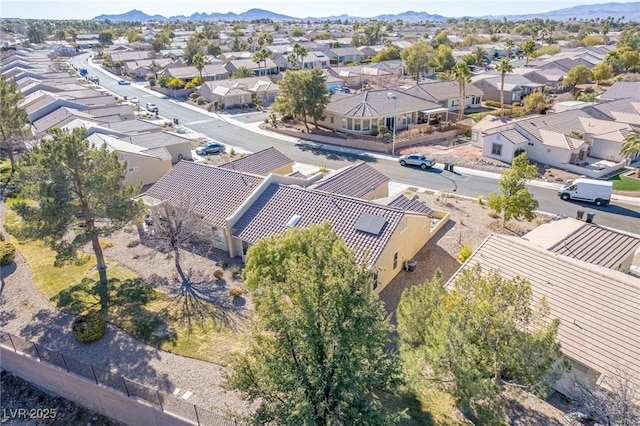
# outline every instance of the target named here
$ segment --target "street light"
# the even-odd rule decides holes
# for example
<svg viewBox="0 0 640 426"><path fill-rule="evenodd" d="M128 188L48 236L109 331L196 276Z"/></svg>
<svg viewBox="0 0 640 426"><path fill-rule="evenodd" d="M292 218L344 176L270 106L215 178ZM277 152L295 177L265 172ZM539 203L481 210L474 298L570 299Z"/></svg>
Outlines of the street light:
<svg viewBox="0 0 640 426"><path fill-rule="evenodd" d="M394 101L394 111L392 137L392 155L395 155L395 149L396 131L397 109L397 97L395 93L393 92L387 92L387 98L389 99L393 99Z"/></svg>

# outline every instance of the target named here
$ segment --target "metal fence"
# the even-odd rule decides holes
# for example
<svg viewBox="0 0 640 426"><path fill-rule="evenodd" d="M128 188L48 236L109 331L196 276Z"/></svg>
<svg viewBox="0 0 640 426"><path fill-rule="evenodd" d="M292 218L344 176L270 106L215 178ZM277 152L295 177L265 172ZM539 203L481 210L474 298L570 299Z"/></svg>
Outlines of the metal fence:
<svg viewBox="0 0 640 426"><path fill-rule="evenodd" d="M163 411L185 419L198 425L207 426L245 426L244 422L205 409L171 395L164 393L132 380L58 352L12 334L0 331L0 344L38 360L66 371L83 377L121 393L130 398L138 398L158 407Z"/></svg>

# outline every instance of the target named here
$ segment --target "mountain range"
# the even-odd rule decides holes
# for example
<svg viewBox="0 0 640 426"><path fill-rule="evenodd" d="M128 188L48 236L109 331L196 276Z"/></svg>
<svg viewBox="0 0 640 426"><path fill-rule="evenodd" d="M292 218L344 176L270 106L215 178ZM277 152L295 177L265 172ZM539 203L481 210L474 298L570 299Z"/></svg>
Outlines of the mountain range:
<svg viewBox="0 0 640 426"><path fill-rule="evenodd" d="M237 14L232 12L224 13L195 13L189 16L180 15L168 17L160 15L150 15L138 10L132 10L126 13L115 15L98 15L92 20L130 21L234 21L270 20L275 21L315 21L336 20L361 21L377 20L384 21L395 21L400 20L411 23L420 22L443 22L451 18L435 14L430 14L426 12L419 12L409 11L397 14L387 14L366 18L347 15L299 18L276 13L261 9L251 9L243 13ZM575 18L579 20L603 19L609 17L626 21L635 21L640 20L640 1L631 3L611 3L583 5L541 13L520 15L499 15L475 16L471 18L501 19L505 17L513 21L537 18L564 21Z"/></svg>

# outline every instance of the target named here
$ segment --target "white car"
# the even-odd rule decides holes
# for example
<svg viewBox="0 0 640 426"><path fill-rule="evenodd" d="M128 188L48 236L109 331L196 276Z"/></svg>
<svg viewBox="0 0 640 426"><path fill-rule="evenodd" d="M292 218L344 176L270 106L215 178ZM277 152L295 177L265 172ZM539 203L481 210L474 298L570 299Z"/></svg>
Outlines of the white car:
<svg viewBox="0 0 640 426"><path fill-rule="evenodd" d="M135 105L139 105L139 99L136 97L129 97L128 99L131 104Z"/></svg>
<svg viewBox="0 0 640 426"><path fill-rule="evenodd" d="M147 111L158 114L157 113L159 112L158 106L154 103L147 103L146 106Z"/></svg>
<svg viewBox="0 0 640 426"><path fill-rule="evenodd" d="M403 166L411 165L414 166L418 166L423 169L432 168L435 164L434 160L428 159L424 154L416 153L412 153L414 154L404 155L399 158L399 163Z"/></svg>

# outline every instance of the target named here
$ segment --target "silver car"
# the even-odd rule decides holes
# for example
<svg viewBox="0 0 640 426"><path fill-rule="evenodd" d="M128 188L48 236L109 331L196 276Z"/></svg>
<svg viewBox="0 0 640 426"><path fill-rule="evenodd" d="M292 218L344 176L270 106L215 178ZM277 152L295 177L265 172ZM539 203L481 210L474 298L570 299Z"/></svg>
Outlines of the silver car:
<svg viewBox="0 0 640 426"><path fill-rule="evenodd" d="M399 163L403 166L411 165L414 166L418 166L423 169L432 168L435 164L434 160L429 159L423 154L417 153L413 153L415 154L404 155L399 158Z"/></svg>

